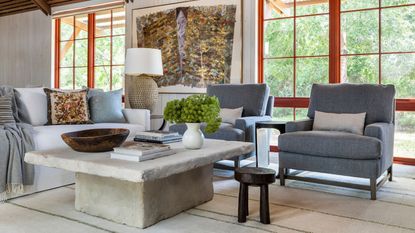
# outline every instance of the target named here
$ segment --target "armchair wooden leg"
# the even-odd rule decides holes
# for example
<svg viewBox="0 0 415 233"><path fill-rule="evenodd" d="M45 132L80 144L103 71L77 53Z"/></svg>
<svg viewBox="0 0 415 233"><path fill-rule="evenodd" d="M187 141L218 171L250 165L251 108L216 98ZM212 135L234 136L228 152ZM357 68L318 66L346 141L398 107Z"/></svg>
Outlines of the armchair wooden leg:
<svg viewBox="0 0 415 233"><path fill-rule="evenodd" d="M283 186L285 186L285 169L280 167L279 170L280 185Z"/></svg>
<svg viewBox="0 0 415 233"><path fill-rule="evenodd" d="M393 180L392 175L393 177L393 165L391 165L390 168L388 168L389 181L392 181Z"/></svg>
<svg viewBox="0 0 415 233"><path fill-rule="evenodd" d="M371 200L376 200L377 185L376 181L378 180L375 178L370 178L370 186Z"/></svg>

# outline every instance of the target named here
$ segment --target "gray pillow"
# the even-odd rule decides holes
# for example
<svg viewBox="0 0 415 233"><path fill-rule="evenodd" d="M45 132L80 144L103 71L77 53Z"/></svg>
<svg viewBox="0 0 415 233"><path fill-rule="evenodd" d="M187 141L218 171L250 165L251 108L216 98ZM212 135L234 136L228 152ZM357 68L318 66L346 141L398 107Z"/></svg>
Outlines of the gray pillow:
<svg viewBox="0 0 415 233"><path fill-rule="evenodd" d="M97 94L104 92L104 90L102 89L94 88L90 88L83 86L82 89L87 89L88 93L87 94L87 98L89 101L91 97L96 95Z"/></svg>
<svg viewBox="0 0 415 233"><path fill-rule="evenodd" d="M96 92L90 97L89 101L91 120L96 123L125 123L126 121L122 112L122 89L119 90L106 92Z"/></svg>
<svg viewBox="0 0 415 233"><path fill-rule="evenodd" d="M366 112L353 114L347 113L330 113L315 111L315 116L313 126L313 130L326 131L339 131L352 133L356 134L363 135L365 122Z"/></svg>
<svg viewBox="0 0 415 233"><path fill-rule="evenodd" d="M12 104L12 97L8 96L1 96L0 99L0 125L2 125L10 123L16 123L16 122L13 115Z"/></svg>

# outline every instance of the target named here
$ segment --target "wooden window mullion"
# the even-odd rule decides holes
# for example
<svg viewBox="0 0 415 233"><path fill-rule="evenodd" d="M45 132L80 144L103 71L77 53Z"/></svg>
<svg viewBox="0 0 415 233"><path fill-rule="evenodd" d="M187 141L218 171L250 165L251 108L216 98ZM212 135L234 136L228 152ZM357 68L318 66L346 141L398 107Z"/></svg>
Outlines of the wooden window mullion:
<svg viewBox="0 0 415 233"><path fill-rule="evenodd" d="M341 15L340 11L341 7L341 0L330 0L329 3L329 83L340 83L341 79L341 55L340 57L341 49Z"/></svg>
<svg viewBox="0 0 415 233"><path fill-rule="evenodd" d="M60 31L61 25L61 21L60 19L56 19L55 22L55 57L54 82L54 88L59 88L60 84L60 39L61 29Z"/></svg>
<svg viewBox="0 0 415 233"><path fill-rule="evenodd" d="M94 88L95 86L94 70L95 62L95 15L93 12L92 14L88 14L88 62L87 60L88 68L88 79L87 83L89 88Z"/></svg>

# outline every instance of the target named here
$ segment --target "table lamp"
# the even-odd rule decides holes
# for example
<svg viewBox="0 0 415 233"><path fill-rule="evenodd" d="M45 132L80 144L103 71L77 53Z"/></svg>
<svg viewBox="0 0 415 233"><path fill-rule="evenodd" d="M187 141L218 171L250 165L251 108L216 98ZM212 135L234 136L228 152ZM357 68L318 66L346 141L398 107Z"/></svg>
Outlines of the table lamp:
<svg viewBox="0 0 415 233"><path fill-rule="evenodd" d="M131 76L130 82L126 85L128 101L131 108L138 109L146 109L153 110L158 100L158 88L157 84L152 77L163 75L163 68L161 50L148 48L130 48L127 49L125 65L125 74Z"/></svg>

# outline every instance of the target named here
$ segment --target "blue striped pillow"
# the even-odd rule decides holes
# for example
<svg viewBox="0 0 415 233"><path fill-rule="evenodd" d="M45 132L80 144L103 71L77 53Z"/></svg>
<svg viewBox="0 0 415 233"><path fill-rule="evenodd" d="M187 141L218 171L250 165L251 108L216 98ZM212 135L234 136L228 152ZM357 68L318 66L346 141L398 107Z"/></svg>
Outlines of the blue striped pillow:
<svg viewBox="0 0 415 233"><path fill-rule="evenodd" d="M12 103L12 97L8 96L1 96L0 99L0 125L3 125L9 123L16 123L14 117L13 118Z"/></svg>

